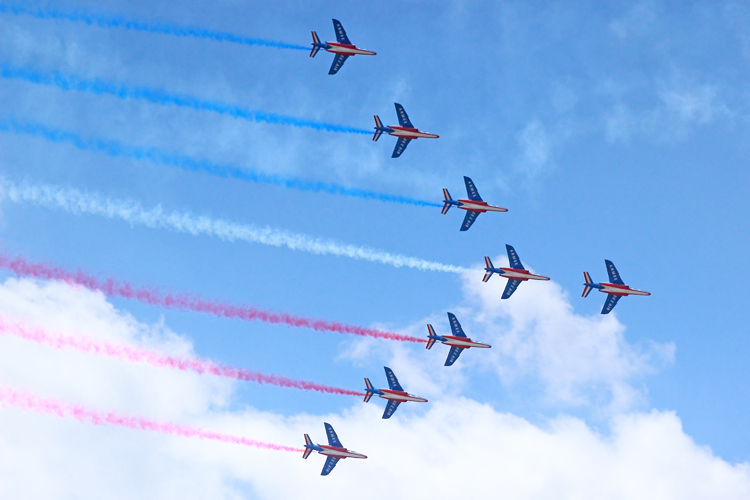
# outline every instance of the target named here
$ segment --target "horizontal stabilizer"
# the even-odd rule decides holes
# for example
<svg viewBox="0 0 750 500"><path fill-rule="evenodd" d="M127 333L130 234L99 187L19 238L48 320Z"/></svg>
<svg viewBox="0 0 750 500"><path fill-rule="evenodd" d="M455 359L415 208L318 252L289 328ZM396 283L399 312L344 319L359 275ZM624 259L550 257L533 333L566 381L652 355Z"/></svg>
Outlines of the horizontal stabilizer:
<svg viewBox="0 0 750 500"><path fill-rule="evenodd" d="M592 284L593 284L593 281L590 276L588 272L583 272L585 281L584 289L582 295L583 298L587 297L593 288L593 287L587 285Z"/></svg>
<svg viewBox="0 0 750 500"><path fill-rule="evenodd" d="M384 128L380 119L378 115L374 115L375 123L376 124L375 131L376 129L373 139L373 141L377 141L379 139L383 132L382 128Z"/></svg>
<svg viewBox="0 0 750 500"><path fill-rule="evenodd" d="M437 337L437 336L432 325L428 324L427 326L428 330L428 339L426 347L429 350L435 344L436 340L436 339L432 337Z"/></svg>
<svg viewBox="0 0 750 500"><path fill-rule="evenodd" d="M307 459L312 452L313 450L314 449L305 447L304 451L303 452L303 459ZM306 445L310 446L314 445L313 444L308 434L304 434L305 441Z"/></svg>
<svg viewBox="0 0 750 500"><path fill-rule="evenodd" d="M373 392L369 392L373 390L373 386L369 379L365 377L366 390L364 398L364 402L366 403L370 400L373 395Z"/></svg>
<svg viewBox="0 0 750 500"><path fill-rule="evenodd" d="M446 214L452 205L451 201L453 201L450 195L448 190L444 188L443 191L445 203L441 212L442 214Z"/></svg>
<svg viewBox="0 0 750 500"><path fill-rule="evenodd" d="M316 44L320 44L320 40L316 32L312 30L313 46L310 56L312 59L317 54L320 49L320 47Z"/></svg>

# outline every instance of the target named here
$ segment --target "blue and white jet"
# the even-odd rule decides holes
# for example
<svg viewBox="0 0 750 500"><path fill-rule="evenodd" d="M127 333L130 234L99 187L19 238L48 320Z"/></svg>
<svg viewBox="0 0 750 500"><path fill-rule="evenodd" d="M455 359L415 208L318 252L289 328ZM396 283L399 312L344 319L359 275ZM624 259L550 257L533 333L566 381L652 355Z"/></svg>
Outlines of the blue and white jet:
<svg viewBox="0 0 750 500"><path fill-rule="evenodd" d="M321 475L327 476L333 469L340 459L351 458L366 459L367 456L345 448L343 446L339 440L332 426L328 423L324 423L328 439L329 445L324 445L314 444L311 440L308 434L304 434L305 442L303 456L306 460L312 452L316 451L320 454L327 456Z"/></svg>
<svg viewBox="0 0 750 500"><path fill-rule="evenodd" d="M533 274L524 268L516 252L512 246L506 244L506 248L509 260L510 268L495 268L488 256L484 257L486 265L485 270L486 272L482 282L487 282L493 274L497 273L500 276L508 279L508 280L501 299L508 299L516 290L522 281L535 280L551 280L547 277Z"/></svg>
<svg viewBox="0 0 750 500"><path fill-rule="evenodd" d="M418 130L412 124L402 105L394 102L399 123L398 127L397 125L384 126L378 115L374 116L376 126L373 141L377 141L384 132L398 138L396 145L392 154L392 158L398 158L404 151L411 140L421 138L439 138L438 135Z"/></svg>
<svg viewBox="0 0 750 500"><path fill-rule="evenodd" d="M443 189L444 199L444 205L441 213L446 214L451 206L456 206L461 209L467 211L466 215L459 231L465 231L469 229L480 213L489 212L507 212L508 210L504 208L491 205L483 201L477 189L470 177L464 176L466 188L469 199L465 200L464 199L454 200L451 197L447 189Z"/></svg>
<svg viewBox="0 0 750 500"><path fill-rule="evenodd" d="M450 351L446 360L444 366L452 366L463 350L473 347L482 348L491 348L490 345L473 341L465 335L455 315L449 312L447 312L453 335L449 335L441 336L436 334L432 325L428 324L428 341L425 349L430 349L438 341L451 347Z"/></svg>
<svg viewBox="0 0 750 500"><path fill-rule="evenodd" d="M602 308L601 314L608 314L615 306L621 297L629 295L651 296L649 292L633 289L623 283L619 273L611 261L605 259L605 263L610 283L594 283L588 272L584 272L585 282L582 297L587 297L592 289L598 289L600 292L609 294Z"/></svg>
<svg viewBox="0 0 750 500"><path fill-rule="evenodd" d="M316 32L312 30L313 46L310 56L313 59L320 49L336 54L328 74L332 75L337 73L348 57L356 55L376 55L375 52L359 48L351 43L341 23L337 19L332 19L337 39L337 42L321 42Z"/></svg>
<svg viewBox="0 0 750 500"><path fill-rule="evenodd" d="M389 385L389 389L375 389L369 379L365 377L366 391L364 400L367 404L372 397L376 395L388 401L382 419L389 419L396 410L400 403L409 401L416 402L427 402L427 399L412 395L404 391L392 370L385 366L384 368Z"/></svg>

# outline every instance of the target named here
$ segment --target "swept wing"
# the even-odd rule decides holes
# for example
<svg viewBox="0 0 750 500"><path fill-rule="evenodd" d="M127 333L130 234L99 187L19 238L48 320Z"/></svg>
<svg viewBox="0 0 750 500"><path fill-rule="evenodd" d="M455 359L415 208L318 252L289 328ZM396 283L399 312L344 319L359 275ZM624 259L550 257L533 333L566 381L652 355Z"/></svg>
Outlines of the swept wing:
<svg viewBox="0 0 750 500"><path fill-rule="evenodd" d="M410 128L415 128L410 121L410 120L402 105L397 103L393 103L395 104L396 111L400 126Z"/></svg>
<svg viewBox="0 0 750 500"><path fill-rule="evenodd" d="M333 19L334 30L336 34L337 41L343 44L352 45L348 38L348 37L341 23L337 19Z"/></svg>
<svg viewBox="0 0 750 500"><path fill-rule="evenodd" d="M461 226L460 231L467 231L471 226L477 218L479 216L479 212L467 211L463 222Z"/></svg>
<svg viewBox="0 0 750 500"><path fill-rule="evenodd" d="M346 60L349 56L341 54L338 54L335 56L328 74L331 75L336 74L343 65Z"/></svg>
<svg viewBox="0 0 750 500"><path fill-rule="evenodd" d="M449 312L447 314L449 319L449 323L450 323L453 335L458 337L462 337L466 338L467 337L463 331L462 328L455 315Z"/></svg>
<svg viewBox="0 0 750 500"><path fill-rule="evenodd" d="M451 347L447 358L444 366L449 366L453 365L458 358L461 353L464 349L459 347Z"/></svg>
<svg viewBox="0 0 750 500"><path fill-rule="evenodd" d="M408 138L400 137L397 142L392 154L392 158L398 158L405 150L411 140Z"/></svg>
<svg viewBox="0 0 750 500"><path fill-rule="evenodd" d="M621 278L619 273L612 262L612 261L605 259L605 263L609 277L610 283L624 285L624 283Z"/></svg>
<svg viewBox="0 0 750 500"><path fill-rule="evenodd" d="M329 474L334 468L340 459L336 457L330 456L328 456L325 463L321 473L321 475L325 476Z"/></svg>
<svg viewBox="0 0 750 500"><path fill-rule="evenodd" d="M608 294L607 298L602 309L601 314L608 314L615 306L621 297L620 295Z"/></svg>
<svg viewBox="0 0 750 500"><path fill-rule="evenodd" d="M391 369L387 367L384 367L387 379L388 379L389 387L391 390L404 391L395 375Z"/></svg>
<svg viewBox="0 0 750 500"><path fill-rule="evenodd" d="M508 299L517 289L521 282L520 280L508 279L507 283L502 296L501 299Z"/></svg>
<svg viewBox="0 0 750 500"><path fill-rule="evenodd" d="M400 403L399 401L391 400L389 400L386 407L382 418L387 419L391 417L398 407Z"/></svg>

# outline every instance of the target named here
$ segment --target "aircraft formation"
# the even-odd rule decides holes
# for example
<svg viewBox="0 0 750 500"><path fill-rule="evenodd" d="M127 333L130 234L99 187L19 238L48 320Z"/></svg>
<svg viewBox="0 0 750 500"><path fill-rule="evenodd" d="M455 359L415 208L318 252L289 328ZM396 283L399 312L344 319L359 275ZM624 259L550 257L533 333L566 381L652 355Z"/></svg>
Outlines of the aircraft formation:
<svg viewBox="0 0 750 500"><path fill-rule="evenodd" d="M437 139L439 135L419 130L412 123L403 106L398 103L394 103L399 124L385 126L378 115L374 116L375 123L373 141L377 141L385 133L398 138L390 158L399 158L412 140L423 138ZM506 244L509 267L495 267L489 256L485 256L485 274L481 281L486 282L495 274L508 280L501 298L509 299L523 281L550 281L549 277L538 275L526 270L513 246ZM506 208L488 204L482 199L472 178L463 176L468 198L454 200L447 189L443 189L443 205L441 213L446 215L452 206L467 211L459 231L467 231L474 223L480 214L487 212L508 212ZM431 324L427 324L428 334L426 349L429 350L438 342L450 347L444 366L452 366L463 351L472 348L491 348L490 345L472 340L464 332L456 316L449 311L447 314L451 331L450 335L438 335ZM625 285L611 260L605 260L609 282L594 283L588 272L584 272L585 283L582 297L587 297L592 290L596 289L608 295L600 314L609 314L622 296L631 295L648 296L649 292L634 289ZM341 23L333 18L337 41L321 43L316 31L312 32L313 43L310 57L314 57L321 48L336 55L328 74L333 75L339 71L348 57L355 55L377 55L373 52L359 48L351 43ZM402 402L427 402L426 399L407 393L402 387L391 368L384 367L389 389L375 389L369 378L365 378L365 389L364 402L368 402L376 395L387 402L382 418L389 419ZM306 433L304 456L305 460L314 450L327 457L321 475L328 475L341 458L368 458L364 455L347 449L342 446L332 426L324 422L329 445L314 444Z"/></svg>
<svg viewBox="0 0 750 500"><path fill-rule="evenodd" d="M438 334L432 324L427 324L426 350L430 350L438 342L450 347L443 366L449 367L454 365L464 351L472 348L483 349L492 348L489 344L473 340L466 335L457 317L452 312L447 312L450 334ZM446 215L453 205L466 213L458 231L464 232L470 229L480 214L488 212L509 212L506 208L489 204L482 199L474 182L469 176L463 176L467 197L464 199L453 199L447 189L443 189L442 214ZM549 277L532 273L524 267L514 247L506 244L509 267L495 267L489 256L484 256L485 272L482 281L486 283L495 274L507 280L502 296L504 300L510 299L523 281L550 281ZM438 139L439 135L417 129L412 123L404 107L398 103L394 103L398 125L384 125L379 116L375 114L374 143L385 133L397 139L391 158L399 158L413 139ZM314 58L321 49L334 55L328 75L337 75L348 58L357 55L375 56L376 52L360 48L351 43L341 23L333 18L336 41L322 42L316 32L312 31L312 49L309 57ZM427 399L409 393L404 389L391 368L384 367L388 388L376 388L369 378L365 378L364 402L368 403L375 396L386 401L382 419L387 420L391 418L402 403L428 403ZM329 475L340 460L348 458L357 459L367 459L366 455L344 447L331 424L323 422L328 444L315 444L308 434L304 434L303 460L315 452L326 457L321 475ZM649 292L631 288L624 283L612 261L605 260L609 282L594 283L588 272L584 272L584 289L582 297L587 297L594 288L607 295L600 314L610 314L620 298L629 295L649 296Z"/></svg>

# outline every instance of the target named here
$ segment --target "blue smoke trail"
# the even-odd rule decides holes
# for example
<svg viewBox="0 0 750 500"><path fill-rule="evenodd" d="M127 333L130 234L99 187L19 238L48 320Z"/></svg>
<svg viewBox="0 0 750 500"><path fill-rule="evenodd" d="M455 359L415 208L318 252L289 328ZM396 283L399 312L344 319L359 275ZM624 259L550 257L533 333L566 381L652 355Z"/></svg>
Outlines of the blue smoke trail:
<svg viewBox="0 0 750 500"><path fill-rule="evenodd" d="M0 132L10 132L44 139L51 142L71 144L78 149L102 153L114 157L151 161L156 164L175 167L188 171L203 172L219 177L237 179L257 183L263 183L291 189L312 192L322 192L330 194L395 203L429 207L441 207L441 204L400 196L392 195L327 183L284 177L246 170L235 166L218 164L205 160L197 160L184 156L173 154L154 148L140 148L98 138L85 138L70 132L50 128L40 124L28 123L20 123L14 120L0 120Z"/></svg>
<svg viewBox="0 0 750 500"><path fill-rule="evenodd" d="M147 23L127 20L121 17L110 17L102 15L77 11L63 12L44 6L36 6L20 3L0 3L0 13L6 13L18 16L27 15L39 19L63 20L97 26L104 28L120 28L136 31L212 40L222 42L228 42L251 46L259 46L308 51L311 47L246 37L226 32L221 32L192 27L186 27L160 23Z"/></svg>
<svg viewBox="0 0 750 500"><path fill-rule="evenodd" d="M39 85L54 86L67 91L73 90L92 93L98 95L109 95L122 99L136 99L166 106L171 105L190 108L200 111L207 111L255 122L286 125L303 128L311 128L324 131L360 134L372 134L370 130L319 122L288 116L248 109L218 101L208 101L189 96L169 93L162 90L144 87L131 87L121 84L110 83L97 79L86 80L72 75L64 75L58 72L44 73L32 70L12 67L6 64L0 64L0 77L7 79L18 79Z"/></svg>

